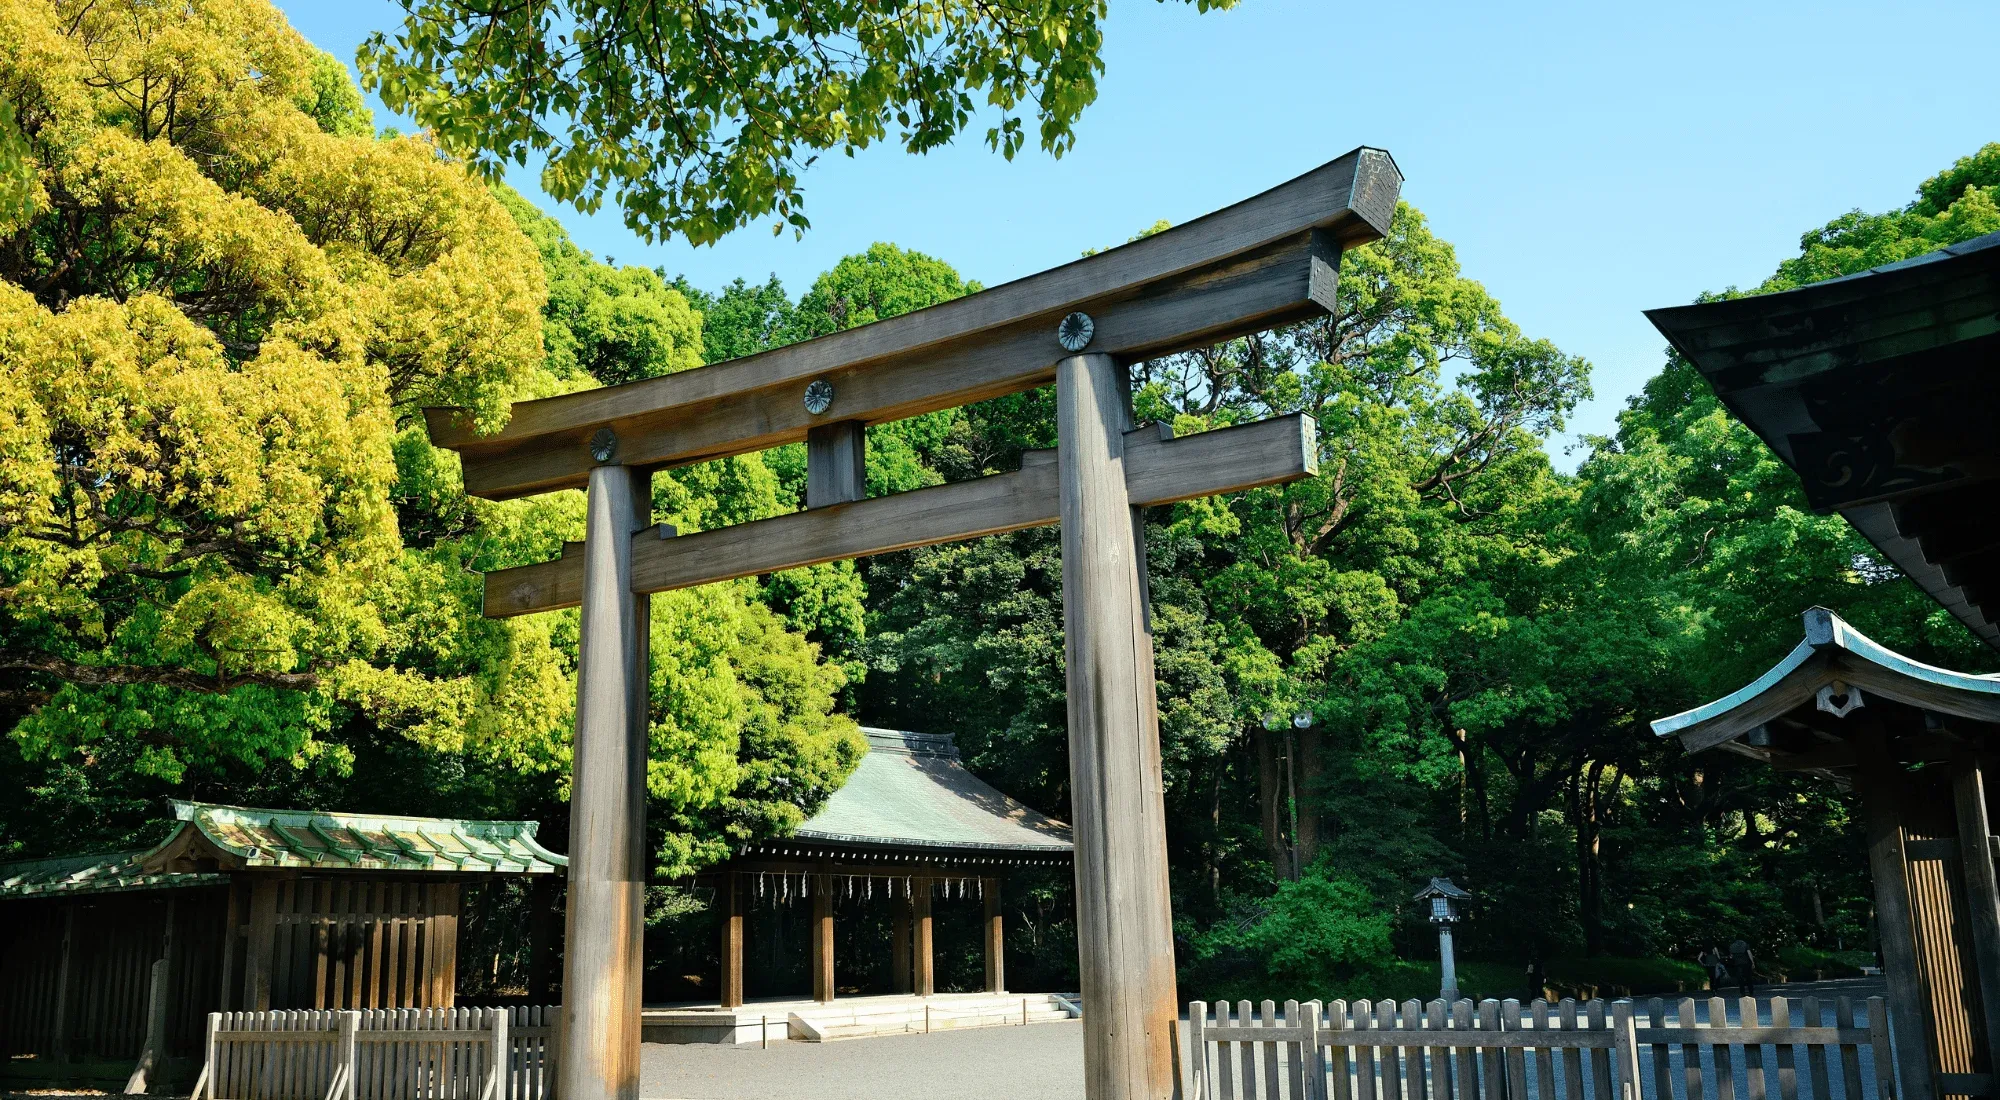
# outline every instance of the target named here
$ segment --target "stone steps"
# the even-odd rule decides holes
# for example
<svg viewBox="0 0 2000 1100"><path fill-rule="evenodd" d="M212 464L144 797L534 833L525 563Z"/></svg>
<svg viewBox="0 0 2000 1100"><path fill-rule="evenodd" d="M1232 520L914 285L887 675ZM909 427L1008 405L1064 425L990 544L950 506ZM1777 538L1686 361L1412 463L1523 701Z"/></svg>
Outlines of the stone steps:
<svg viewBox="0 0 2000 1100"><path fill-rule="evenodd" d="M1063 999L1046 994L951 997L928 1002L915 1001L844 1008L837 1003L823 1008L813 1008L788 1014L788 1038L801 1041L818 1042L901 1034L914 1034L975 1027L1021 1026L1025 1023L1046 1023L1073 1019L1072 1012Z"/></svg>

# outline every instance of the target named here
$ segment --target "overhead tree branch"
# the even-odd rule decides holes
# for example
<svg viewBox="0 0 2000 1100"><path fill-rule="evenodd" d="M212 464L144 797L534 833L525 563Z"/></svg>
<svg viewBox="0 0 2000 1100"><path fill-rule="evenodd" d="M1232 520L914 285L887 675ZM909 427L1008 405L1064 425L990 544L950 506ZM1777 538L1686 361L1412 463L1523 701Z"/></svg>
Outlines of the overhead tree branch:
<svg viewBox="0 0 2000 1100"><path fill-rule="evenodd" d="M232 675L206 674L183 668L139 665L98 665L33 651L0 649L0 672L39 673L82 686L157 685L207 693L224 693L246 685L258 685L285 690L311 690L320 686L321 678L317 672L287 672L261 671ZM10 688L0 692L0 701L10 695L48 695L34 690Z"/></svg>

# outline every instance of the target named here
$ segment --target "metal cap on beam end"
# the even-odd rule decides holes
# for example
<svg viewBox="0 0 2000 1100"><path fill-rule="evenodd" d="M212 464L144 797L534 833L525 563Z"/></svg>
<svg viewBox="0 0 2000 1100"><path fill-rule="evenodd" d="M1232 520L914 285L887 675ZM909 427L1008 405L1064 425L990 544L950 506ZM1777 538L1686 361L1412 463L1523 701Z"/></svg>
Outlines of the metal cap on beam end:
<svg viewBox="0 0 2000 1100"><path fill-rule="evenodd" d="M616 434L609 426L597 428L589 443L589 450L593 460L601 464L610 462L616 454L618 442Z"/></svg>
<svg viewBox="0 0 2000 1100"><path fill-rule="evenodd" d="M1059 323L1057 329L1057 341L1068 352L1079 353L1089 346L1095 334L1095 323L1088 313L1080 311L1068 313Z"/></svg>

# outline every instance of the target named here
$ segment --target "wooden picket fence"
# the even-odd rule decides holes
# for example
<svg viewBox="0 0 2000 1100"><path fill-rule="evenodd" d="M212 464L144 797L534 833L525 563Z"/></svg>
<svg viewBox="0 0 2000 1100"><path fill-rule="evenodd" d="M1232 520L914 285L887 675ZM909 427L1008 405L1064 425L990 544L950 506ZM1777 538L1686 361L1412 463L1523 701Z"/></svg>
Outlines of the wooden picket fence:
<svg viewBox="0 0 2000 1100"><path fill-rule="evenodd" d="M1739 1079L1744 1100L1897 1100L1883 999L1869 998L1859 1019L1853 1000L1718 998L1707 999L1705 1024L1691 998L1586 1002L1415 1001L1272 1003L1189 1003L1192 1100L1737 1100Z"/></svg>
<svg viewBox="0 0 2000 1100"><path fill-rule="evenodd" d="M190 1100L553 1100L557 1007L532 1006L498 1009L275 1010L208 1014L206 1060Z"/></svg>

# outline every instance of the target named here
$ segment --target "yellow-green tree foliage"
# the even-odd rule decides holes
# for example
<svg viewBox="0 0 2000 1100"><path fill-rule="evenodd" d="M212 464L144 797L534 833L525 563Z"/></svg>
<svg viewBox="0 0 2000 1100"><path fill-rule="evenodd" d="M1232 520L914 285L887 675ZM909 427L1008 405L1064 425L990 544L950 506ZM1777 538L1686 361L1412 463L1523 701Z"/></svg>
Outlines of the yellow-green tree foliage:
<svg viewBox="0 0 2000 1100"><path fill-rule="evenodd" d="M358 721L521 772L565 771L574 653L573 616L493 623L479 617L477 570L549 556L581 519L576 493L502 506L463 501L455 459L429 448L413 415L422 405L461 405L497 428L512 399L596 384L575 340L590 318L548 311L547 257L499 197L422 137L378 138L342 66L303 40L267 1L0 0L0 98L25 182L20 202L0 203L0 716L26 755L126 755L137 773L175 784L211 766L344 768L345 748L327 731ZM684 684L657 691L655 792L685 813L716 807L753 781L744 731L768 725L807 802L843 776L854 755L850 728L828 714L841 675L795 637L778 639L739 585L656 618L663 645L714 653ZM698 363L699 315L655 277L603 272L595 299L561 309L600 307L590 347L627 378ZM663 478L662 493L715 513L768 511L775 500L722 500ZM746 828L783 827L797 807L732 813ZM557 370L544 364L544 322L566 333Z"/></svg>

